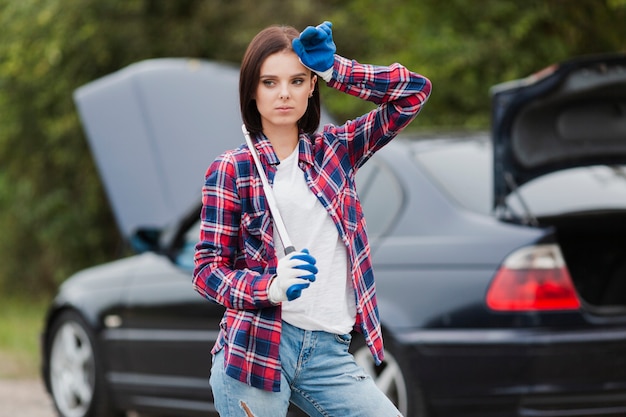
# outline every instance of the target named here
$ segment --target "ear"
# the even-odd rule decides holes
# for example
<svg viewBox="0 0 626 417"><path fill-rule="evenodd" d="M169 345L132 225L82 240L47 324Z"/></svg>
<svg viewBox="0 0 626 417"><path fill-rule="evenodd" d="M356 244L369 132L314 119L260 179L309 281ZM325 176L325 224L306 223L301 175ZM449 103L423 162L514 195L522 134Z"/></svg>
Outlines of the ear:
<svg viewBox="0 0 626 417"><path fill-rule="evenodd" d="M315 88L315 84L317 83L317 79L318 79L317 75L312 74L310 88L310 97L313 93Z"/></svg>

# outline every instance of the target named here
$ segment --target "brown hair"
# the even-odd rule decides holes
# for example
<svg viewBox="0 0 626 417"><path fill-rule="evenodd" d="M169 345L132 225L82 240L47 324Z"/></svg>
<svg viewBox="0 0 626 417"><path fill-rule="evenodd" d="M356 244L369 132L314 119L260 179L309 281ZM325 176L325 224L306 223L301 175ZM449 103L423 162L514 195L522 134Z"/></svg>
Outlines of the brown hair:
<svg viewBox="0 0 626 417"><path fill-rule="evenodd" d="M287 50L292 50L292 40L298 37L299 33L295 28L288 26L270 26L257 34L250 43L244 55L240 71L239 87L240 101L240 108L244 124L250 133L262 133L262 126L261 117L258 111L254 97L259 82L261 66L267 57L275 53ZM298 123L298 127L303 131L312 135L317 129L320 122L320 98L318 84L316 83L306 111Z"/></svg>

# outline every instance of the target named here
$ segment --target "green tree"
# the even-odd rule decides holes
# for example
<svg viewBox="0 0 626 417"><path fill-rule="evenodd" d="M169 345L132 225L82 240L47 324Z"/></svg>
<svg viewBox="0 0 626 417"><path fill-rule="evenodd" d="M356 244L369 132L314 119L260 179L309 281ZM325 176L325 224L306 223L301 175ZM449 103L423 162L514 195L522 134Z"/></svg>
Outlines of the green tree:
<svg viewBox="0 0 626 417"><path fill-rule="evenodd" d="M408 44L419 44L418 49L428 68L428 73L435 86L434 93L427 109L434 125L445 128L450 127L485 128L489 125L490 104L489 87L500 82L523 77L557 62L578 55L625 51L626 26L621 23L626 19L626 5L624 1L579 0L575 2L564 0L537 0L519 1L483 0L477 1L455 0L447 1L445 10L437 0L426 0L419 3L423 8L423 20L428 22L422 30L410 32L412 37ZM407 55L405 61L412 63Z"/></svg>
<svg viewBox="0 0 626 417"><path fill-rule="evenodd" d="M124 242L118 233L72 102L72 92L79 86L140 60L158 57L197 57L238 63L248 42L262 28L271 24L289 24L299 28L331 19L339 54L366 62L388 64L397 61L429 77L435 86L429 103L411 129L484 129L488 127L490 100L488 90L491 85L527 75L562 59L581 54L624 51L626 0L450 0L444 3L434 0L294 0L287 2L280 0L0 0L0 207L0 292L48 293L74 271L128 253ZM323 88L324 102L337 119L353 117L371 108L359 100Z"/></svg>
<svg viewBox="0 0 626 417"><path fill-rule="evenodd" d="M261 8L253 1L204 1L182 0L174 2L161 0L130 1L122 0L0 0L0 24L3 28L0 53L0 181L0 291L8 292L47 293L73 272L88 265L99 263L126 253L124 242L118 233L78 120L71 93L79 86L142 59L166 56L185 56L238 61L251 36L262 26L287 21L289 15L304 16L313 9L308 2L294 1L288 9L279 2L271 2Z"/></svg>

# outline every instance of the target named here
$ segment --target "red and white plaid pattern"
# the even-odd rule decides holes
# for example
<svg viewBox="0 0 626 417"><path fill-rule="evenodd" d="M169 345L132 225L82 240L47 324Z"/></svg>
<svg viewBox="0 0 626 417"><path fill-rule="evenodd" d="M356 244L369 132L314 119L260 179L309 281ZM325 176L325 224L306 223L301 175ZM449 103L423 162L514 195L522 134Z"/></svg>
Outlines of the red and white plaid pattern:
<svg viewBox="0 0 626 417"><path fill-rule="evenodd" d="M272 391L279 391L281 371L279 356L281 324L281 308L268 300L268 285L276 270L277 260L273 239L273 225L261 183L246 145L220 155L208 169L203 189L200 240L196 248L193 287L203 296L226 307L219 337L212 352L225 348L226 374L257 388ZM328 86L375 103L379 106L370 112L341 126L327 125L322 132L311 136L300 133L299 166L303 171L310 189L321 201L336 225L341 238L348 248L351 272L357 303L356 330L363 333L377 363L383 361L383 344L376 300L374 280L364 218L355 185L356 172L372 154L385 145L415 118L431 93L430 81L398 64L387 67L364 65L336 55L333 76ZM261 135L255 138L255 145L271 183L279 162L268 139Z"/></svg>

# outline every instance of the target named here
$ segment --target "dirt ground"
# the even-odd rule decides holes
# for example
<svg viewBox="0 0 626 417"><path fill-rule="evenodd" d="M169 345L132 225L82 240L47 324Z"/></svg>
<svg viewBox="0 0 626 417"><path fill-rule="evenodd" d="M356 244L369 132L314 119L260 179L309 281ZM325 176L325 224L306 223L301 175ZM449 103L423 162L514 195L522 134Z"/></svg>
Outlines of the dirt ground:
<svg viewBox="0 0 626 417"><path fill-rule="evenodd" d="M55 417L56 415L50 398L46 392L42 381L35 379L0 379L0 417L14 417L18 416L31 417Z"/></svg>

